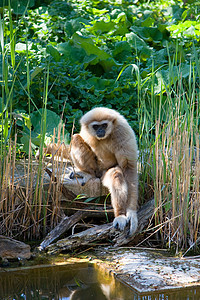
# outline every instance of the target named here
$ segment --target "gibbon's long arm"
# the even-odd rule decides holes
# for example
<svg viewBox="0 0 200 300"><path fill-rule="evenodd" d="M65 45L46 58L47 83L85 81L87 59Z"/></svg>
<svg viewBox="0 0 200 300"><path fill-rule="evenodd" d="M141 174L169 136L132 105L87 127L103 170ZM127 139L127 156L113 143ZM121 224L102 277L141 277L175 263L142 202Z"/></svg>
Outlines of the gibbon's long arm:
<svg viewBox="0 0 200 300"><path fill-rule="evenodd" d="M121 150L120 153L116 153L116 158L118 163L118 167L111 168L106 172L103 178L103 184L110 190L111 196L111 200L114 211L115 218L113 222L113 226L123 231L128 223L129 225L129 230L128 234L131 235L136 231L138 223L137 216L137 205L138 193L137 188L138 184L137 179L137 163L134 159L130 164L127 158L122 155Z"/></svg>
<svg viewBox="0 0 200 300"><path fill-rule="evenodd" d="M82 171L90 174L94 176L96 176L95 173L97 170L98 169L96 156L95 155L93 151L91 149L89 145L85 143L85 142L79 134L76 134L72 136L71 145L71 150L70 152L72 160L76 167Z"/></svg>
<svg viewBox="0 0 200 300"><path fill-rule="evenodd" d="M127 146L125 142L120 149L115 152L115 156L118 164L122 171L124 178L125 183L126 182L127 186L127 190L126 197L124 197L124 201L119 201L120 205L124 205L125 203L126 211L125 215L126 217L125 219L124 216L116 217L114 220L113 224L115 227L124 228L129 223L129 234L132 235L136 231L138 224L137 214L138 196L138 185L137 162L137 146L135 137L133 132L132 136L133 138L129 141ZM122 188L121 197L124 193ZM128 149L132 149L132 151L127 151ZM124 182L123 184L122 186L124 186ZM126 203L123 202L126 201Z"/></svg>

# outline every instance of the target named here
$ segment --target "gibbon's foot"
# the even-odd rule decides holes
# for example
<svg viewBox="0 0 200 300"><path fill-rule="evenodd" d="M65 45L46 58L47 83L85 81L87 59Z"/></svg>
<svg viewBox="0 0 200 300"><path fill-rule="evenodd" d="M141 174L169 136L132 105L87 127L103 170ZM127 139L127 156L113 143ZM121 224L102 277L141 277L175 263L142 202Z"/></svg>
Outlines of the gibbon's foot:
<svg viewBox="0 0 200 300"><path fill-rule="evenodd" d="M137 229L138 225L137 211L131 209L127 209L126 218L127 216L127 221L130 222L129 232L128 235L130 236L134 234Z"/></svg>
<svg viewBox="0 0 200 300"><path fill-rule="evenodd" d="M116 229L120 229L118 230L123 231L125 228L127 224L127 217L124 215L118 215L120 216L116 217L115 218L113 221L113 227Z"/></svg>

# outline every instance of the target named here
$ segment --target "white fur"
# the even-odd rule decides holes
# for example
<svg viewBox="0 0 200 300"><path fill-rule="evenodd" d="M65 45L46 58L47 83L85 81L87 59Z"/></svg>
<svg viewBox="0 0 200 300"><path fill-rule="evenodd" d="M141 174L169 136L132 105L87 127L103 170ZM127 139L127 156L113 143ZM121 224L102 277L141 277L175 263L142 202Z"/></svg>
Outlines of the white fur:
<svg viewBox="0 0 200 300"><path fill-rule="evenodd" d="M103 175L102 181L103 185L107 187L112 195L112 192L115 197L118 193L120 194L122 198L127 198L128 188L126 182L124 181L120 186L114 185L113 178L113 173L120 167L115 167L110 169Z"/></svg>
<svg viewBox="0 0 200 300"><path fill-rule="evenodd" d="M118 229L122 231L124 230L127 224L127 217L125 215L121 215L119 216L115 218L114 217L113 223L113 227Z"/></svg>
<svg viewBox="0 0 200 300"><path fill-rule="evenodd" d="M130 226L129 233L130 235L134 234L138 226L138 222L137 211L131 209L127 209L126 218L127 216L127 221L130 222Z"/></svg>

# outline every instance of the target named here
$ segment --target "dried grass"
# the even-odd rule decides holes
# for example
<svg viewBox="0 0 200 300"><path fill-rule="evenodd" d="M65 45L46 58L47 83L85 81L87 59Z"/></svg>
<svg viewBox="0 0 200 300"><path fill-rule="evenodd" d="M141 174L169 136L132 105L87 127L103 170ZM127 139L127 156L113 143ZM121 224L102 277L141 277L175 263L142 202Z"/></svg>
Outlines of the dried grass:
<svg viewBox="0 0 200 300"><path fill-rule="evenodd" d="M164 247L174 249L177 253L183 250L189 249L197 250L200 236L199 234L200 210L200 187L199 183L200 177L200 169L199 110L198 102L199 96L194 89L190 98L183 90L183 87L178 86L176 94L173 90L173 99L171 96L172 92L169 93L164 106L161 94L159 102L152 98L151 101L155 101L158 105L152 105L153 109L148 120L148 125L143 125L140 144L143 146L142 156L143 162L140 169L141 177L147 178L146 182L150 182L153 187L156 211L155 216L155 221L156 225L162 224L159 231L159 237ZM144 130L145 126L149 128L149 132ZM143 113L147 115L144 108Z"/></svg>
<svg viewBox="0 0 200 300"><path fill-rule="evenodd" d="M62 158L58 163L57 159L52 161L52 171L57 180L56 184L52 179L48 180L48 176L45 171L46 165L47 165L43 160L39 161L33 160L30 154L28 159L17 161L15 152L16 146L16 139L14 143L10 143L7 155L4 159L0 161L0 168L2 172L0 192L0 234L22 239L27 240L42 239L49 231L55 227L61 218L61 213L60 200L62 193L61 194L60 183L61 173L63 169L63 162Z"/></svg>

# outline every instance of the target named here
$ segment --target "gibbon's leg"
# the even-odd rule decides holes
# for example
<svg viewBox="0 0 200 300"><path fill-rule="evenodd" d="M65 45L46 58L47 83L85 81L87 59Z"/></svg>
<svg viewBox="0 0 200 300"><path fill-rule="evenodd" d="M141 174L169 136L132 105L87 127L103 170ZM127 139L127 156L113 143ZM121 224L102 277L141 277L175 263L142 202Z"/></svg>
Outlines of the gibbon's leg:
<svg viewBox="0 0 200 300"><path fill-rule="evenodd" d="M76 167L80 170L84 172L88 173L96 177L98 177L99 173L96 155L94 153L90 147L83 139L79 134L72 135L70 155L75 166Z"/></svg>
<svg viewBox="0 0 200 300"><path fill-rule="evenodd" d="M127 206L128 187L121 169L119 166L116 167L111 168L104 174L103 179L103 183L109 190L111 194L111 202L114 210L114 214L115 218L113 222L113 226L117 229L118 228L123 231L127 224L126 210Z"/></svg>
<svg viewBox="0 0 200 300"><path fill-rule="evenodd" d="M128 187L127 211L126 214L128 222L130 222L130 226L129 233L131 236L136 231L138 224L137 212L138 198L138 183L137 166L133 167L135 168L130 168L126 170L125 175L125 177Z"/></svg>

